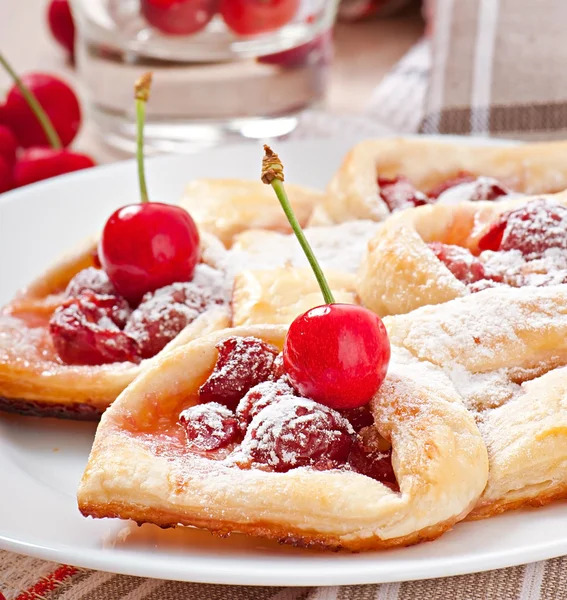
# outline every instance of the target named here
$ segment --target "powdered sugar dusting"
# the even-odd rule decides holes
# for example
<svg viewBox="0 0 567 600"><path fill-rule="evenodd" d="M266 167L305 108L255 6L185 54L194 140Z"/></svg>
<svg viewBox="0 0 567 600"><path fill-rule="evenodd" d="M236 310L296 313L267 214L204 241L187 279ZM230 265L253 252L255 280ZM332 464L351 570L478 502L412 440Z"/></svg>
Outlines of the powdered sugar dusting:
<svg viewBox="0 0 567 600"><path fill-rule="evenodd" d="M290 396L284 396L265 407L253 418L239 450L231 459L237 462L251 463L256 467L268 467L277 471L284 471L303 466L312 466L328 468L341 465L348 457L354 434L354 430L348 421L337 412L308 399Z"/></svg>
<svg viewBox="0 0 567 600"><path fill-rule="evenodd" d="M268 269L281 266L305 267L309 264L294 234L286 235L273 232L258 231L242 234L236 238L234 247L220 260L224 262L225 271L233 278L238 272L247 269ZM375 234L379 226L377 222L360 220L326 227L314 227L305 229L306 236L323 268L352 273L356 272L366 251L368 242Z"/></svg>
<svg viewBox="0 0 567 600"><path fill-rule="evenodd" d="M519 197L523 194L513 193L507 189L497 180L493 178L481 176L474 181L459 184L449 188L438 196L436 203L444 205L453 205L471 201L493 200L497 201L506 198L507 200L513 197Z"/></svg>

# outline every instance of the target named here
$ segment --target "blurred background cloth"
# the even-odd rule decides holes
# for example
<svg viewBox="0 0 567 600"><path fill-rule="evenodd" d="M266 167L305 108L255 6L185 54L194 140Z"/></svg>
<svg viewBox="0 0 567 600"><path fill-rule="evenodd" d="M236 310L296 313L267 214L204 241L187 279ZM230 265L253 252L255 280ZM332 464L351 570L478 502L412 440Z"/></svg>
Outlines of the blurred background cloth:
<svg viewBox="0 0 567 600"><path fill-rule="evenodd" d="M401 133L453 134L501 137L528 140L563 139L567 134L567 47L565 41L565 25L567 21L567 2L560 0L438 0L427 3L424 10L428 23L428 37L410 51L385 78L375 91L368 113Z"/></svg>

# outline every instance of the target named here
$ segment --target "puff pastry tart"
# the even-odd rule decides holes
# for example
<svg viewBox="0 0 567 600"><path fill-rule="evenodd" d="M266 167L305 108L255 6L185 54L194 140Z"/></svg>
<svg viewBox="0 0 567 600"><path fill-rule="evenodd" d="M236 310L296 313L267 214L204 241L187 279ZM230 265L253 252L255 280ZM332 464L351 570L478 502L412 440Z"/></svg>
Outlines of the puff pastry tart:
<svg viewBox="0 0 567 600"><path fill-rule="evenodd" d="M525 197L494 202L466 202L455 205L432 205L407 210L393 216L383 224L369 244L357 278L357 291L363 304L380 315L405 313L427 304L439 304L455 298L475 293L488 287L551 286L567 282L567 192L539 197Z"/></svg>
<svg viewBox="0 0 567 600"><path fill-rule="evenodd" d="M456 390L477 421L489 454L489 481L470 518L486 517L525 505L538 506L567 495L567 366L567 285L553 287L495 288L460 298L439 306L426 306L405 315L392 316L384 319L392 343L402 347L421 362L438 366L451 380Z"/></svg>
<svg viewBox="0 0 567 600"><path fill-rule="evenodd" d="M300 546L360 550L409 544L437 537L467 515L477 503L487 482L488 466L486 449L472 415L466 410L452 382L439 365L416 359L406 348L394 348L388 377L368 406L339 412L297 394L288 382L279 353L286 333L285 327L262 325L241 327L210 334L161 357L122 393L102 418L78 493L79 508L84 515L130 519L164 526L192 525L223 534L238 532L268 537Z"/></svg>
<svg viewBox="0 0 567 600"><path fill-rule="evenodd" d="M229 251L212 235L201 233L201 259L191 283L170 285L149 295L133 310L115 291L96 261L96 242L92 240L62 259L22 292L0 312L0 409L23 413L78 418L96 418L139 373L158 354L209 332L232 325L262 323L288 324L318 296L316 280L303 266L306 262L291 235L265 230L240 233ZM329 272L330 280L338 300L357 302L354 274L360 264L368 241L376 231L377 223L357 222L307 230L307 234ZM77 345L87 349L77 354ZM90 293L104 298L87 298Z"/></svg>
<svg viewBox="0 0 567 600"><path fill-rule="evenodd" d="M96 263L96 242L90 241L62 259L18 295L0 313L0 408L12 412L83 419L96 418L140 372L144 366L167 349L228 325L230 320L227 304L229 293L225 288L224 274L215 263L213 248L222 244L204 233L201 237L201 263L197 265L192 281L170 285L147 294L137 306L132 307L116 292L104 271Z"/></svg>
<svg viewBox="0 0 567 600"><path fill-rule="evenodd" d="M420 139L385 139L364 141L351 149L340 168L329 183L326 195L316 208L311 218L311 224L327 224L356 219L373 219L381 222L393 212L426 204L454 204L462 201L495 200L511 194L539 194L554 193L567 188L567 164L564 159L567 148L567 142L536 143L501 147L470 146Z"/></svg>

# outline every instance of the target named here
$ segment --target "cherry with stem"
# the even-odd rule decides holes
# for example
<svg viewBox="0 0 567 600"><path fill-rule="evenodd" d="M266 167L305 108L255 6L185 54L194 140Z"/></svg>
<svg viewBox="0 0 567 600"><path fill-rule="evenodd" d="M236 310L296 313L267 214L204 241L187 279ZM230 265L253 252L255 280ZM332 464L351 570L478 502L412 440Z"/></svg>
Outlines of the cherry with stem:
<svg viewBox="0 0 567 600"><path fill-rule="evenodd" d="M138 304L143 295L176 282L190 281L200 256L200 240L198 230L191 216L182 207L150 201L146 182L144 156L144 130L146 105L149 99L152 77L152 73L146 73L135 83L135 98L137 133L137 168L140 202L122 207L113 213L105 224L99 246L99 256L102 266L119 294L126 298L133 305Z"/></svg>
<svg viewBox="0 0 567 600"><path fill-rule="evenodd" d="M32 91L17 74L4 56L0 53L0 64L13 79L15 87L25 101L32 117L36 119L40 126L40 130L51 146L49 147L31 145L23 150L18 157L14 166L12 176L12 183L14 187L18 187L63 174L95 166L95 162L87 155L71 151L64 148L61 138L49 115ZM12 114L9 109L14 109L19 118L23 114L20 110L16 110L10 103L10 92L5 110L8 120ZM18 130L22 135L22 126ZM75 133L67 133L67 137ZM62 85L58 80L52 79ZM18 125L23 126L23 121ZM33 133L33 138L38 137ZM72 94L70 90L64 87Z"/></svg>
<svg viewBox="0 0 567 600"><path fill-rule="evenodd" d="M52 148L57 149L63 148L60 137L47 114L35 96L27 86L25 86L21 79L2 54L0 52L0 63L13 80L15 85L25 99L29 107L33 112L41 126Z"/></svg>
<svg viewBox="0 0 567 600"><path fill-rule="evenodd" d="M283 166L279 158L268 146L264 146L265 153L262 166L262 181L272 186L286 216L311 266L321 289L325 304L311 309L294 320L289 327L284 344L283 355L284 369L293 387L302 395L335 409L348 409L363 406L376 394L386 375L390 358L390 344L386 330L379 316L362 306L336 303L324 274L293 212L284 185Z"/></svg>

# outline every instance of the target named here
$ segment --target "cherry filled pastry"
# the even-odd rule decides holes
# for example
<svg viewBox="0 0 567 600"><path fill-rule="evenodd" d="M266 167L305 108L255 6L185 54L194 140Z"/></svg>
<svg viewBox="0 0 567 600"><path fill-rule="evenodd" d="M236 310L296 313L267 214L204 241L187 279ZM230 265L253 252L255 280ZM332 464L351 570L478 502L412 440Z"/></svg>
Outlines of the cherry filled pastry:
<svg viewBox="0 0 567 600"><path fill-rule="evenodd" d="M291 384L280 359L287 328L280 326L259 325L217 332L161 356L157 362L132 383L103 416L78 493L79 508L84 515L121 518L167 526L192 525L223 534L239 532L268 537L301 546L358 550L385 547L435 538L462 518L477 503L487 479L487 452L472 417L452 392L438 387L434 366L424 367L404 352L397 356L384 383L369 404L355 409L333 409L299 393ZM435 447L452 449L430 454L431 435L435 435ZM453 477L461 470L467 477ZM431 381L424 388L420 380Z"/></svg>
<svg viewBox="0 0 567 600"><path fill-rule="evenodd" d="M411 209L398 214L385 223L370 242L367 253L360 266L356 287L362 303L381 315L405 313L427 304L439 304L458 297L496 287L554 286L567 283L567 196L563 193L539 197L526 197L492 202L466 202L451 206L436 205ZM395 275L395 286L391 283Z"/></svg>
<svg viewBox="0 0 567 600"><path fill-rule="evenodd" d="M394 139L365 140L352 148L329 183L326 195L315 209L310 219L311 225L323 225L361 219L380 221L409 208L435 204L454 205L466 201L498 201L514 196L556 193L567 188L567 170L564 159L567 142L535 143L506 147L468 145L422 139Z"/></svg>

